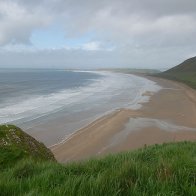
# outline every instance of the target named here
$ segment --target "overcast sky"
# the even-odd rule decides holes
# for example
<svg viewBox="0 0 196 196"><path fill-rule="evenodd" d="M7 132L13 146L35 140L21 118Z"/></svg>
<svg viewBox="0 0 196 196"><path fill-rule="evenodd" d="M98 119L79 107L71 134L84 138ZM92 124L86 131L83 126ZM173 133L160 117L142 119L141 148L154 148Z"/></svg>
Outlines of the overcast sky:
<svg viewBox="0 0 196 196"><path fill-rule="evenodd" d="M174 66L187 58L191 57L196 55L196 0L34 0L30 1L24 0L0 0L0 67L24 67L43 68L47 67L52 68L83 68L114 67L149 68L163 69Z"/></svg>

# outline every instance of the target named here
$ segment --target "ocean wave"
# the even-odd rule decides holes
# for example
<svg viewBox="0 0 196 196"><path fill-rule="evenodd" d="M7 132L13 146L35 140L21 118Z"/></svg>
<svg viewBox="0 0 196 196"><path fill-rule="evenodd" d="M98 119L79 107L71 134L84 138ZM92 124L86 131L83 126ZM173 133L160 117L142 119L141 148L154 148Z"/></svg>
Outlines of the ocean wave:
<svg viewBox="0 0 196 196"><path fill-rule="evenodd" d="M13 97L7 106L0 105L0 122L1 124L20 120L21 121L38 118L45 115L56 112L63 109L69 108L75 105L81 110L85 109L83 106L87 107L88 103L93 105L95 104L99 107L103 107L104 104L111 104L110 102L115 99L114 103L115 105L111 105L111 107L121 108L124 107L129 107L133 109L136 109L140 107L140 103L148 100L148 96L142 96L146 91L157 92L160 88L156 83L146 79L133 75L129 75L117 73L93 71L92 73L100 74L103 77L96 79L91 79L91 83L86 86L80 87L75 87L70 89L66 89L47 95L32 95L20 101L16 101ZM120 101L117 100L120 96ZM106 108L106 110L111 108Z"/></svg>

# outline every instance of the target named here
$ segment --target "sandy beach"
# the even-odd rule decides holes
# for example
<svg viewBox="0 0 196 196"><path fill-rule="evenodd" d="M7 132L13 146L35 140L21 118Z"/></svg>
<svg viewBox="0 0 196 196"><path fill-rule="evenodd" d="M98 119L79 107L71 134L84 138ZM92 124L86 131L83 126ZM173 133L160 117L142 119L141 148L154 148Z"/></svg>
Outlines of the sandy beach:
<svg viewBox="0 0 196 196"><path fill-rule="evenodd" d="M75 133L62 143L50 148L59 162L66 162L86 159L93 157L102 156L106 154L136 149L147 145L158 144L166 142L189 140L196 141L196 91L180 83L158 78L149 77L149 79L158 83L162 88L158 93L152 94L150 91L145 93L150 96L150 101L141 105L143 106L139 110L121 109L99 119L86 126Z"/></svg>

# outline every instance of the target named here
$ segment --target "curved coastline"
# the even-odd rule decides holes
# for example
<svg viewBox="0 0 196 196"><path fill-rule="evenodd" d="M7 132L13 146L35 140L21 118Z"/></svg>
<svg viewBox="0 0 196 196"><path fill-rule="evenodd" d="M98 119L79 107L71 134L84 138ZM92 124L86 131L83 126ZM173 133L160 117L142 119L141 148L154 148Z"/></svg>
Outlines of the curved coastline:
<svg viewBox="0 0 196 196"><path fill-rule="evenodd" d="M157 83L163 88L159 92L155 93L146 92L146 95L150 96L149 102L143 103L141 108L137 110L125 109L121 109L108 115L106 115L96 120L74 133L62 143L50 148L59 162L66 162L86 159L90 157L101 156L107 154L119 152L142 147L148 145L167 142L189 140L196 141L196 103L195 105L196 97L196 91L182 84L164 79L149 77L147 78ZM134 123L141 119L145 119L145 125L143 122L143 126L137 126L130 121L130 119L134 119ZM165 122L165 129L163 126L159 126L159 123ZM126 135L123 139L119 136ZM178 126L178 130L174 128ZM168 130L169 128L173 130Z"/></svg>
<svg viewBox="0 0 196 196"><path fill-rule="evenodd" d="M58 143L62 143L68 138L73 136L75 132L87 126L98 119L111 113L118 111L119 109L128 108L135 110L139 109L142 103L147 102L152 94L158 91L160 88L156 83L145 78L133 75L128 75L123 73L119 73L107 72L99 71L98 73L106 76L92 84L92 88L88 90L90 96L84 92L80 92L81 96L78 97L78 101L67 107L67 106L61 110L56 112L52 112L47 116L43 116L42 118L33 120L26 124L18 125L24 129L27 132L37 139L43 142L48 146L52 146ZM82 98L85 95L85 99ZM150 92L146 93L148 91L152 91ZM79 99L81 97L81 101Z"/></svg>

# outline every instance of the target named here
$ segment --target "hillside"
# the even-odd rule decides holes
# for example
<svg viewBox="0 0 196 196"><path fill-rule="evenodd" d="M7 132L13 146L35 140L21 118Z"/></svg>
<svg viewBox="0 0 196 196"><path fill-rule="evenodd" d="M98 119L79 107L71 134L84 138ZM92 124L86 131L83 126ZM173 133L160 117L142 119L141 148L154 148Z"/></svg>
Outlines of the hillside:
<svg viewBox="0 0 196 196"><path fill-rule="evenodd" d="M194 57L186 60L182 63L173 68L159 74L156 75L158 76L170 79L179 81L184 83L196 89L196 57Z"/></svg>
<svg viewBox="0 0 196 196"><path fill-rule="evenodd" d="M0 132L1 134L1 161L2 159L2 153L7 156L7 161L9 164L12 156L17 158L18 162L8 166L4 163L4 169L0 171L0 195L77 195L81 196L86 195L92 196L101 195L159 195L195 195L196 191L196 142L185 142L156 145L148 147L132 152L121 153L114 155L107 156L104 158L90 160L78 163L74 163L63 165L51 160L55 160L45 148L43 152L42 145L31 138L25 139L26 135L18 128L11 126L7 129L1 126ZM41 162L31 158L37 154L42 160ZM11 153L5 147L12 146ZM15 144L22 139L21 145ZM27 155L22 149L28 150ZM5 139L5 133L10 139ZM21 132L24 138L20 137ZM37 152L41 149L41 153ZM2 147L3 140L3 149Z"/></svg>
<svg viewBox="0 0 196 196"><path fill-rule="evenodd" d="M50 160L54 161L55 160L53 155L50 151L50 150L46 148L43 144L35 140L35 139L24 132L19 128L13 125L0 125L0 169L3 168L11 166L15 164L20 160L26 158L31 158L37 160Z"/></svg>

